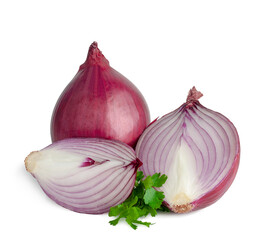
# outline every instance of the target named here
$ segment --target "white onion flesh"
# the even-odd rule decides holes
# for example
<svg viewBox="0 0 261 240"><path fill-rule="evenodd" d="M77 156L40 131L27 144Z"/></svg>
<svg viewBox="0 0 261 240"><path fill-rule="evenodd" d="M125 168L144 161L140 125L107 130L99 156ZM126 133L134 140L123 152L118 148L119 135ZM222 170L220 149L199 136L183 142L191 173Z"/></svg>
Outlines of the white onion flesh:
<svg viewBox="0 0 261 240"><path fill-rule="evenodd" d="M111 207L121 203L129 196L134 186L137 170L141 163L136 157L134 150L126 144L117 141L94 138L77 138L58 141L45 148L40 151L32 152L25 160L26 169L35 177L46 194L53 200L60 205L76 212L98 214L108 212Z"/></svg>
<svg viewBox="0 0 261 240"><path fill-rule="evenodd" d="M176 110L164 116L150 125L143 133L138 142L136 149L137 157L144 163L141 168L146 176L159 172L168 176L166 183L159 189L165 193L165 203L173 212L186 212L205 207L213 203L223 195L233 181L238 167L240 150L239 138L236 130L234 126L227 118L220 114L204 107L199 103L197 98L188 101ZM194 87L189 94L199 94Z"/></svg>

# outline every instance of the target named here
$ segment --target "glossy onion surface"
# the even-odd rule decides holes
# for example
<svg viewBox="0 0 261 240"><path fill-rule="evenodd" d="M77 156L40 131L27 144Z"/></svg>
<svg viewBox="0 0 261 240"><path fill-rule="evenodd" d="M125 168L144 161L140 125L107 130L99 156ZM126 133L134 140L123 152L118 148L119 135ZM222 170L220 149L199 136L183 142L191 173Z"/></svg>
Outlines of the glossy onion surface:
<svg viewBox="0 0 261 240"><path fill-rule="evenodd" d="M86 139L77 138L75 139L67 139L58 141L39 151L33 152L26 158L25 163L26 169L35 177L46 194L53 200L60 205L66 208L77 212L97 214L108 212L111 207L121 203L129 196L134 186L137 170L141 163L136 157L134 150L129 146L118 141L92 138Z"/></svg>
<svg viewBox="0 0 261 240"><path fill-rule="evenodd" d="M160 190L164 192L165 196L164 202L166 206L173 211L179 213L187 212L206 207L218 200L226 191L234 180L238 168L240 155L240 145L237 131L233 124L224 116L201 105L197 99L203 95L193 87L190 91L186 102L177 109L154 122L144 131L137 144L136 150L137 156L143 163L142 169L145 175L150 175L159 172L168 176L167 181Z"/></svg>
<svg viewBox="0 0 261 240"><path fill-rule="evenodd" d="M139 137L150 121L150 116L147 104L144 98L138 89L126 78L110 66L108 61L103 55L99 49L95 41L90 47L86 62L80 66L79 71L63 92L57 102L53 112L51 124L51 133L52 141L55 141L67 138L84 137L99 137L109 139L119 140L126 143L131 146L134 147Z"/></svg>

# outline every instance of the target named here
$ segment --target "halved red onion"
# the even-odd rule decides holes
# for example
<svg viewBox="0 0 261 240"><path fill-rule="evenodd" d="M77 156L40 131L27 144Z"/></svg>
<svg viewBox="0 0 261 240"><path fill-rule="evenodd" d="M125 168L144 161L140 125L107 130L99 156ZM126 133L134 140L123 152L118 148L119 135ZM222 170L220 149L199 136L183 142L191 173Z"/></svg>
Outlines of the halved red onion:
<svg viewBox="0 0 261 240"><path fill-rule="evenodd" d="M137 169L142 164L136 157L134 150L129 146L118 141L94 138L77 138L58 141L39 151L33 152L26 158L25 163L26 169L35 177L46 194L53 200L60 205L76 212L98 214L108 212L111 207L121 203L129 196L133 188L135 181Z"/></svg>
<svg viewBox="0 0 261 240"><path fill-rule="evenodd" d="M150 125L144 132L137 143L136 150L137 156L143 163L142 170L146 176L159 172L168 176L166 183L159 190L163 191L165 195L164 204L171 210L178 213L188 212L194 210L206 207L218 200L226 191L230 186L234 179L238 169L240 154L240 146L239 137L235 127L226 117L201 105L198 100L203 95L193 87L190 91L186 102L177 109L164 116Z"/></svg>

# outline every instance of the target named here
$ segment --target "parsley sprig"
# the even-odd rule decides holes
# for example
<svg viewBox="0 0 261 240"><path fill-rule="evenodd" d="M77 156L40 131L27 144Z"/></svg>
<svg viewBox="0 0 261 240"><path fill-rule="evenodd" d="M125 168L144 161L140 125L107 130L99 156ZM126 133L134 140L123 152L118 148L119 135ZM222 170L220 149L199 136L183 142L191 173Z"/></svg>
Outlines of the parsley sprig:
<svg viewBox="0 0 261 240"><path fill-rule="evenodd" d="M118 217L108 223L112 225L117 225L121 218L125 218L126 222L134 229L138 229L136 224L144 225L148 227L153 223L137 220L141 217L145 217L149 214L153 217L155 217L157 213L157 210L164 211L168 211L168 209L162 205L163 200L165 196L163 192L160 192L154 189L154 187L160 187L166 182L167 178L166 174L161 175L160 173L156 173L151 176L147 176L143 181L144 175L142 171L138 171L137 174L135 183L131 196L122 203L114 207L110 208L109 215L111 217Z"/></svg>

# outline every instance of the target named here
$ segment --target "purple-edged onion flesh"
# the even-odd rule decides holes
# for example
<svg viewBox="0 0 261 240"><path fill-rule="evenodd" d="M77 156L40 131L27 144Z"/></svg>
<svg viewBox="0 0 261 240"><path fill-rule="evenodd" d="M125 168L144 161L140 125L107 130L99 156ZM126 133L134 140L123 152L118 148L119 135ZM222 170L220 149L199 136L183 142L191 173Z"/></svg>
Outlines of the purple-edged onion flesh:
<svg viewBox="0 0 261 240"><path fill-rule="evenodd" d="M137 144L136 149L137 157L144 163L141 168L146 176L159 172L168 176L167 182L158 190L163 191L165 195L164 204L171 210L177 213L182 213L206 207L218 200L226 191L230 186L234 179L238 169L240 154L240 146L239 137L236 129L232 123L224 116L201 105L198 100L203 95L193 87L190 91L186 102L177 109L154 122L144 131Z"/></svg>
<svg viewBox="0 0 261 240"><path fill-rule="evenodd" d="M84 213L100 214L109 211L110 207L120 204L129 196L134 186L137 170L141 163L136 157L134 150L128 145L118 141L94 138L77 138L58 141L39 151L32 152L25 160L26 169L35 177L46 194L53 200L60 205L66 208L77 212Z"/></svg>

